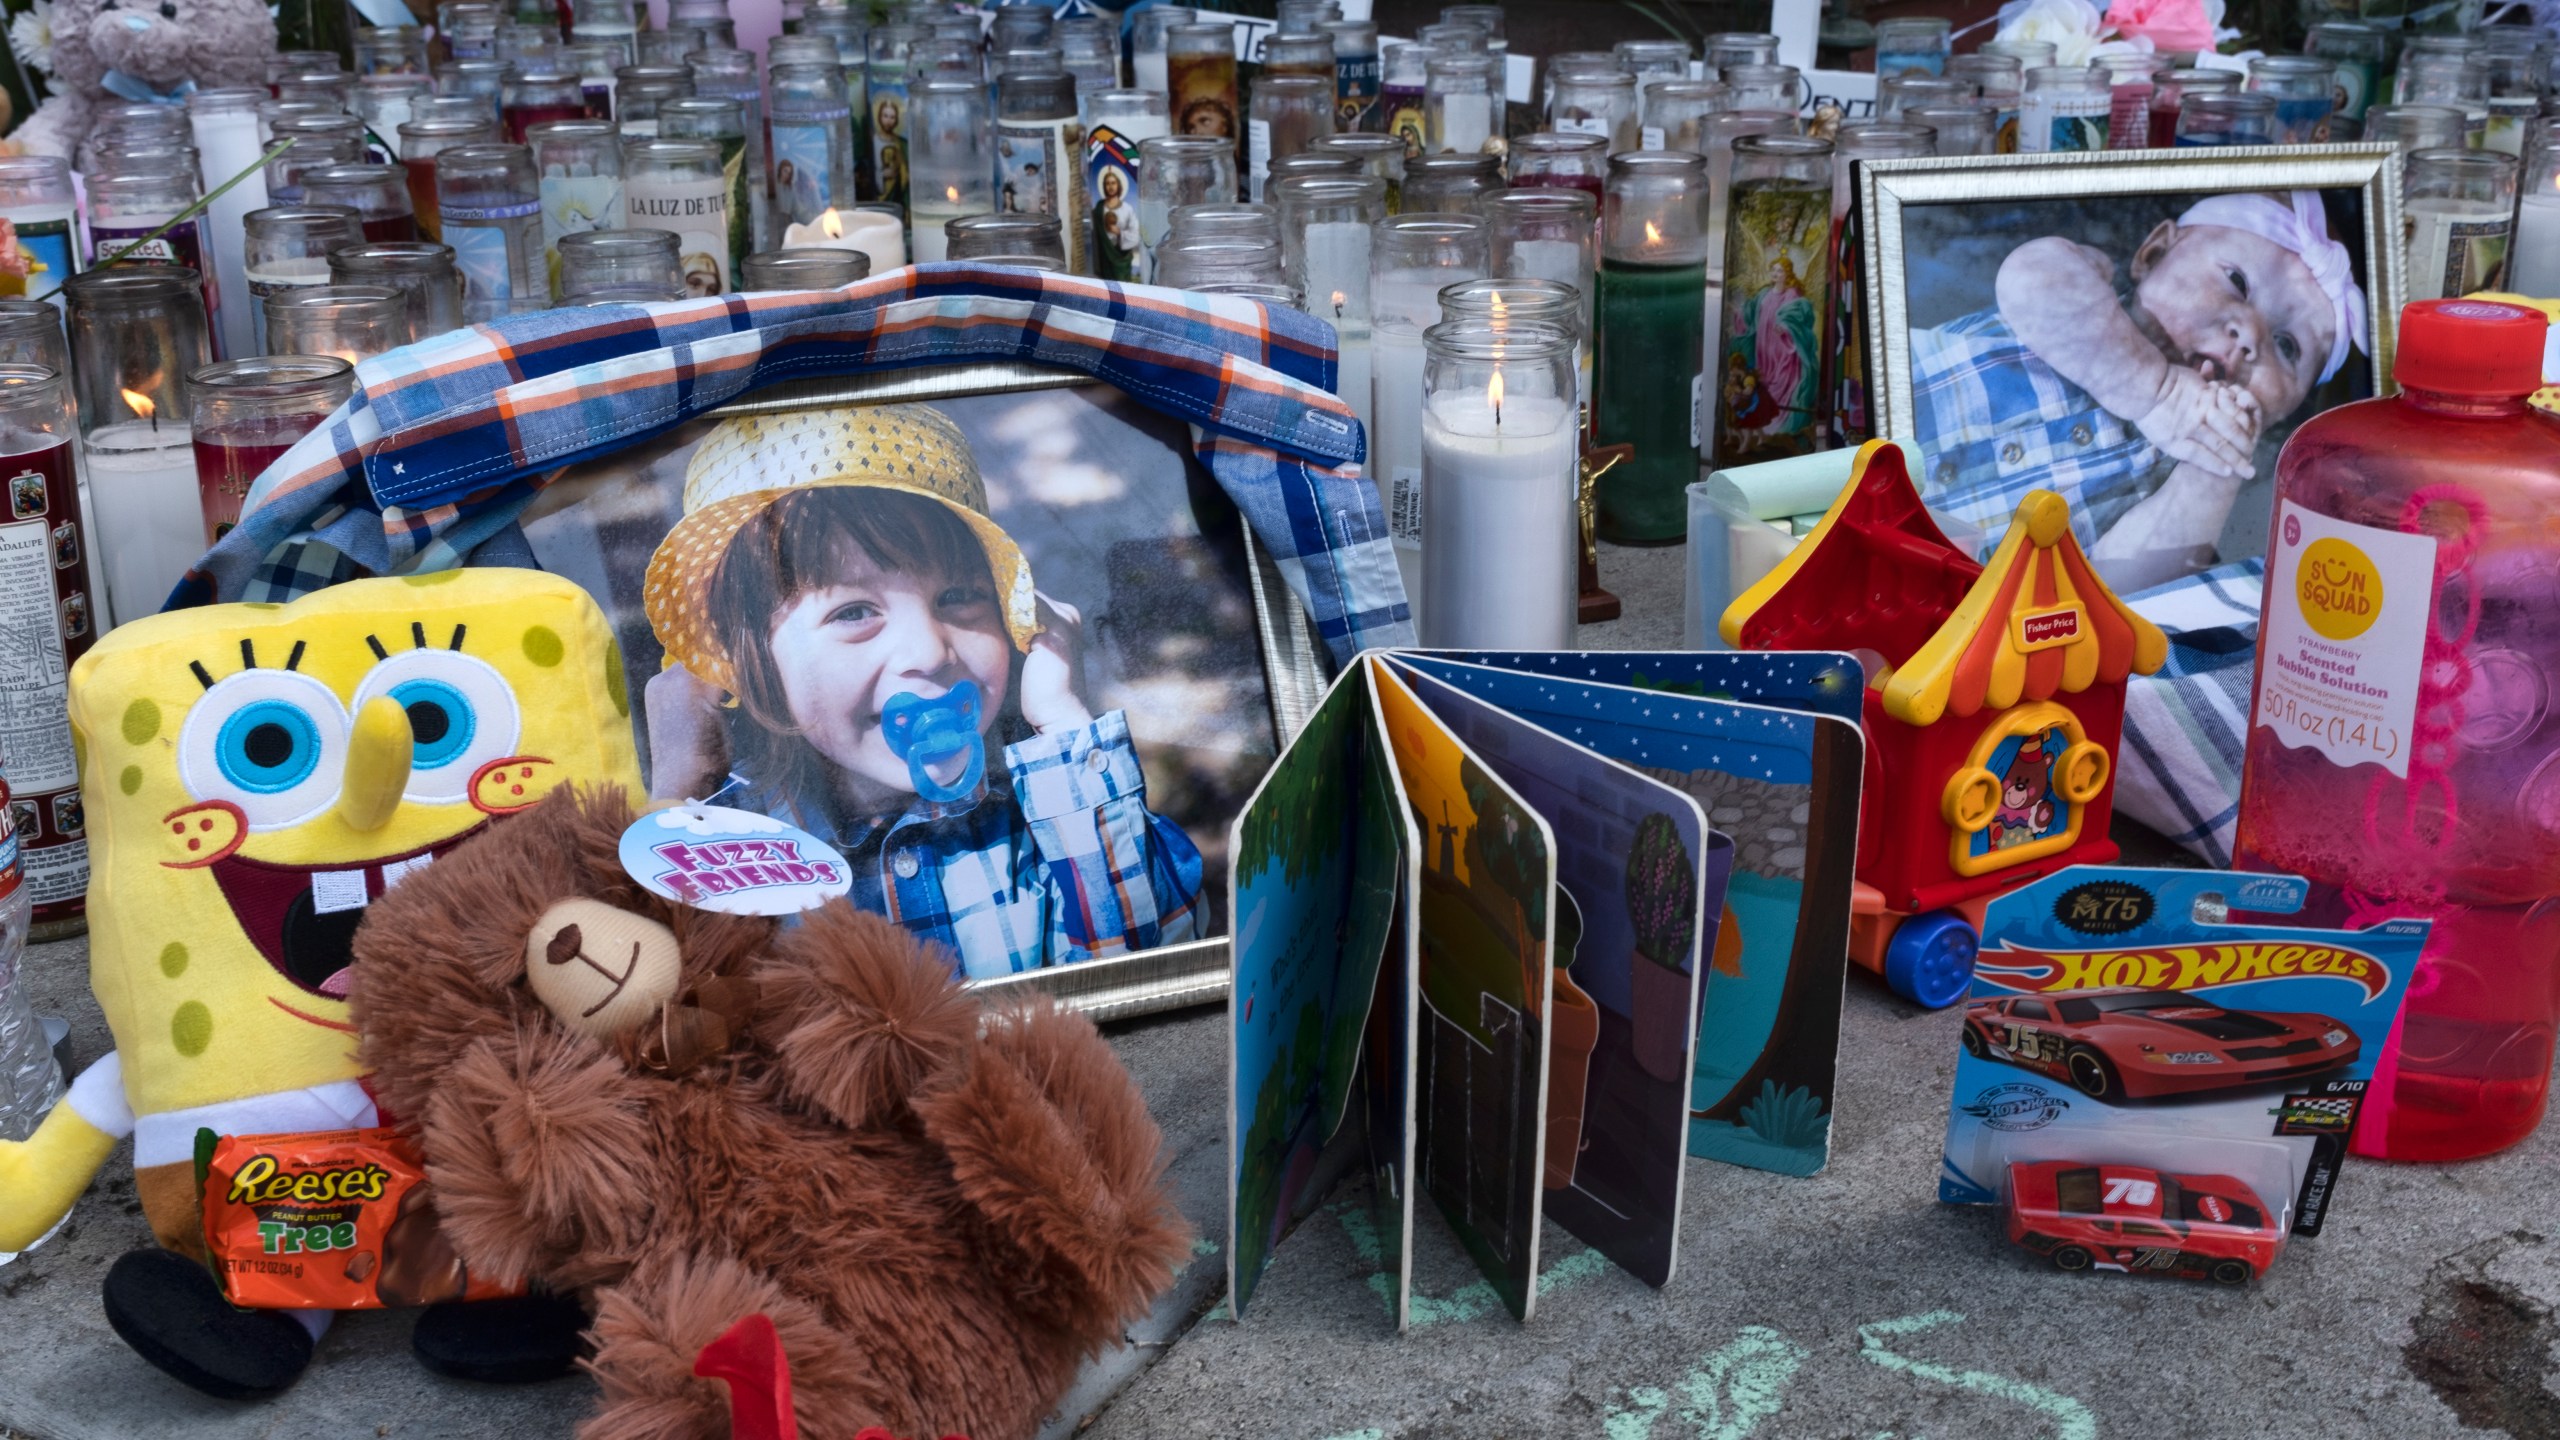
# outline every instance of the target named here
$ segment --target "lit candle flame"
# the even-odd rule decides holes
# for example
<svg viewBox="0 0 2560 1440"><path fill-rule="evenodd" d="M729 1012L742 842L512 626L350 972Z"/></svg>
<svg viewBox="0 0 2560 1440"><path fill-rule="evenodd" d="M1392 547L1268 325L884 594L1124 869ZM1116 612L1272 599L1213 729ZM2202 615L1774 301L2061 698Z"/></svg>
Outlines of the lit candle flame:
<svg viewBox="0 0 2560 1440"><path fill-rule="evenodd" d="M1332 294L1332 304L1338 321L1342 317L1347 303L1346 293L1336 289Z"/></svg>
<svg viewBox="0 0 2560 1440"><path fill-rule="evenodd" d="M1502 373L1497 369L1489 380L1487 392L1488 403L1492 411L1495 425L1498 430L1501 422L1501 410L1505 389Z"/></svg>
<svg viewBox="0 0 2560 1440"><path fill-rule="evenodd" d="M129 408L136 414L150 421L153 431L157 431L156 405L149 395L127 388L119 387L120 394Z"/></svg>
<svg viewBox="0 0 2560 1440"><path fill-rule="evenodd" d="M946 185L946 196L949 203L956 205L962 201L956 185Z"/></svg>
<svg viewBox="0 0 2560 1440"><path fill-rule="evenodd" d="M835 208L829 208L818 217L818 226L824 236L830 239L841 239L844 232L842 222Z"/></svg>
<svg viewBox="0 0 2560 1440"><path fill-rule="evenodd" d="M1658 247L1662 242L1662 236L1656 224L1651 221L1646 221L1644 227L1647 247Z"/></svg>

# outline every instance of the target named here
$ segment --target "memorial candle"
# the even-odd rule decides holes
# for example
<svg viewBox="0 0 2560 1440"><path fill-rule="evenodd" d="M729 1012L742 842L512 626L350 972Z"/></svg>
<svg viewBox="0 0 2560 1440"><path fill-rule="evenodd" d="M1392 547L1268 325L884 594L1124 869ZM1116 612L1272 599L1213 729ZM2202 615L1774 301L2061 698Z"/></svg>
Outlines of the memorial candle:
<svg viewBox="0 0 2560 1440"><path fill-rule="evenodd" d="M1736 141L1716 368L1712 382L1717 419L1711 452L1720 467L1809 453L1819 447L1830 293L1833 142L1812 136L1762 135Z"/></svg>
<svg viewBox="0 0 2560 1440"><path fill-rule="evenodd" d="M291 355L226 361L198 368L188 376L192 419L192 446L203 524L203 543L209 546L236 524L247 492L263 471L353 393L354 379L351 363L338 357Z"/></svg>
<svg viewBox="0 0 2560 1440"><path fill-rule="evenodd" d="M1422 644L1433 647L1536 650L1572 648L1577 608L1579 430L1575 418L1572 339L1560 329L1514 320L1458 319L1426 331L1426 397L1422 410L1424 586L1419 622Z"/></svg>
<svg viewBox="0 0 2560 1440"><path fill-rule="evenodd" d="M1335 393L1350 403L1366 427L1373 427L1371 308L1370 290L1374 227L1386 221L1384 181L1367 177L1301 176L1278 181L1271 187L1280 211L1287 280L1303 294L1306 311L1336 327L1339 362Z"/></svg>
<svg viewBox="0 0 2560 1440"><path fill-rule="evenodd" d="M1646 543L1676 541L1686 536L1686 487L1697 479L1705 418L1706 158L1688 151L1627 151L1612 158L1602 224L1594 378L1597 439L1601 445L1631 444L1635 455L1603 475L1598 490L1598 529L1609 539Z"/></svg>
<svg viewBox="0 0 2560 1440"><path fill-rule="evenodd" d="M209 190L237 177L246 177L210 202L201 224L205 233L216 237L213 293L217 300L216 322L222 353L237 357L255 352L255 308L248 295L239 237L247 213L267 206L255 109L264 92L256 87L203 89L188 98L185 106Z"/></svg>
<svg viewBox="0 0 2560 1440"><path fill-rule="evenodd" d="M1423 332L1442 319L1438 293L1449 284L1485 275L1489 261L1489 226L1478 217L1441 213L1397 215L1373 227L1371 284L1372 378L1370 473L1380 494L1407 594L1419 617L1425 576L1422 527L1425 504L1421 437L1425 368Z"/></svg>
<svg viewBox="0 0 2560 1440"><path fill-rule="evenodd" d="M2527 296L2560 296L2560 148L2546 142L2533 148L2526 157L2525 175L2509 259L2508 289Z"/></svg>
<svg viewBox="0 0 2560 1440"><path fill-rule="evenodd" d="M210 362L199 276L181 266L115 266L73 277L66 285L70 342L93 499L93 565L102 567L111 610L123 621L154 613L203 550L184 387L185 375Z"/></svg>

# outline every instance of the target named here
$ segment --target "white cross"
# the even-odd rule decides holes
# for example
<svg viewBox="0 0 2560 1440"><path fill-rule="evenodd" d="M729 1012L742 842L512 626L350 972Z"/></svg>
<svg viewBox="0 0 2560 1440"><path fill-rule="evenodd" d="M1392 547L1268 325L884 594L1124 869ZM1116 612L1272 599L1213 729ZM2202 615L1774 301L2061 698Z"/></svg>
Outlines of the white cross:
<svg viewBox="0 0 2560 1440"><path fill-rule="evenodd" d="M395 477L400 476L405 474L405 463L395 463L394 468Z"/></svg>

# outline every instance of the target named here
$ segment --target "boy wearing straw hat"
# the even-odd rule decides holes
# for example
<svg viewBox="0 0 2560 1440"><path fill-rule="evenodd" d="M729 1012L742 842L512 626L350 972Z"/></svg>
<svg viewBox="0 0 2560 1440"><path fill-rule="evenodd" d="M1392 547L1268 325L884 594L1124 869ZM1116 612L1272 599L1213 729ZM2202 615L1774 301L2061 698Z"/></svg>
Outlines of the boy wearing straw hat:
<svg viewBox="0 0 2560 1440"><path fill-rule="evenodd" d="M890 406L727 419L696 450L687 468L682 517L653 554L643 591L647 617L667 653L667 668L646 687L653 788L659 799L702 798L726 783L745 792L738 803L796 823L844 851L855 875L851 899L951 948L966 978L987 978L1196 938L1201 928L1201 855L1177 825L1151 812L1123 711L1093 715L1077 691L1080 616L1038 594L1020 547L988 516L985 485L959 427L926 405Z"/></svg>

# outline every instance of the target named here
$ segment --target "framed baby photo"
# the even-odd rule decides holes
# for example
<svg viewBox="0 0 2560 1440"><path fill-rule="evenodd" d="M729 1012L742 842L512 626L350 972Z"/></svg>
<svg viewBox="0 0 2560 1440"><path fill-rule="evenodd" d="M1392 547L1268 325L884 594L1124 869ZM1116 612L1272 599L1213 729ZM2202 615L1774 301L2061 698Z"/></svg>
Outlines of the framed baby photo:
<svg viewBox="0 0 2560 1440"><path fill-rule="evenodd" d="M652 441L560 472L522 517L537 563L587 588L614 624L650 797L730 805L800 827L847 857L854 904L890 915L945 952L973 986L1039 989L1101 1017L1217 1000L1226 988L1227 839L1233 819L1326 684L1312 628L1176 421L1084 377L1018 366L970 365L774 386Z"/></svg>
<svg viewBox="0 0 2560 1440"><path fill-rule="evenodd" d="M2064 497L2079 541L2110 586L2126 595L2264 553L2276 457L2301 422L2329 407L2387 392L2402 279L2399 155L2389 144L2077 152L1884 161L1860 165L1864 336L1877 435L1916 446L1923 501L1997 542L2022 499L2039 488Z"/></svg>

